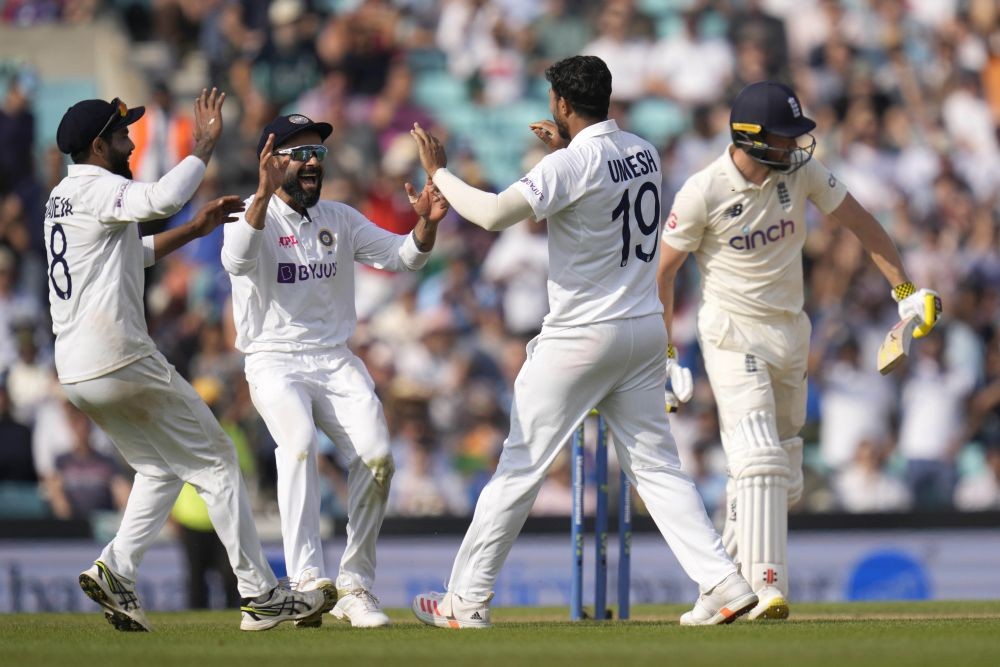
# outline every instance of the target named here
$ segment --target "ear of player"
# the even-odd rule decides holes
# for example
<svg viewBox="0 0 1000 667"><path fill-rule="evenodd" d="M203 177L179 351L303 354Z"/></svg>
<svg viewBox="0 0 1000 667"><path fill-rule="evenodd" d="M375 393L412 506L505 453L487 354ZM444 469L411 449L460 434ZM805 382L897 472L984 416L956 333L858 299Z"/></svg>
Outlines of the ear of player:
<svg viewBox="0 0 1000 667"><path fill-rule="evenodd" d="M924 289L916 290L911 283L904 283L893 289L892 296L898 302L900 321L886 335L877 353L877 366L880 373L885 375L897 368L908 355L913 338L920 338L928 334L939 320L942 310L941 297L934 290Z"/></svg>

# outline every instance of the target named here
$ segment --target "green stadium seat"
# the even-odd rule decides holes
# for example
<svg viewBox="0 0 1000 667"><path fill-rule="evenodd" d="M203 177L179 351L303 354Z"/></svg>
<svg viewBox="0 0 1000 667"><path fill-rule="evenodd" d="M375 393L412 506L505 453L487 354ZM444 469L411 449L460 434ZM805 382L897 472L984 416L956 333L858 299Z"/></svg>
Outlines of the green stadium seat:
<svg viewBox="0 0 1000 667"><path fill-rule="evenodd" d="M661 147L686 129L688 122L687 113L677 105L667 100L655 98L646 98L635 103L629 113L629 126L632 131L656 145Z"/></svg>
<svg viewBox="0 0 1000 667"><path fill-rule="evenodd" d="M456 105L469 105L468 93L464 83L458 80L446 71L428 71L418 73L415 77L412 95L415 102L433 113L444 111Z"/></svg>
<svg viewBox="0 0 1000 667"><path fill-rule="evenodd" d="M42 495L39 486L34 483L10 482L0 482L0 518L9 519L24 519L45 518L50 516L48 504Z"/></svg>
<svg viewBox="0 0 1000 667"><path fill-rule="evenodd" d="M35 93L33 106L36 116L35 142L37 150L41 151L54 143L59 122L68 108L77 102L86 99L96 98L98 94L95 80L90 79L41 80Z"/></svg>

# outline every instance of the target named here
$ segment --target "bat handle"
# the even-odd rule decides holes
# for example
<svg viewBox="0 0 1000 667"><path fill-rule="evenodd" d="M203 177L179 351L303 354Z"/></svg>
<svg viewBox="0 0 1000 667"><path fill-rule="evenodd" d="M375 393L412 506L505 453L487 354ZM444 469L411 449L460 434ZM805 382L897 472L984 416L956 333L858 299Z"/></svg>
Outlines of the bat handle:
<svg viewBox="0 0 1000 667"><path fill-rule="evenodd" d="M938 315L937 304L937 298L933 293L924 294L924 312L923 321L914 329L914 337L920 338L928 334L933 328L936 323Z"/></svg>

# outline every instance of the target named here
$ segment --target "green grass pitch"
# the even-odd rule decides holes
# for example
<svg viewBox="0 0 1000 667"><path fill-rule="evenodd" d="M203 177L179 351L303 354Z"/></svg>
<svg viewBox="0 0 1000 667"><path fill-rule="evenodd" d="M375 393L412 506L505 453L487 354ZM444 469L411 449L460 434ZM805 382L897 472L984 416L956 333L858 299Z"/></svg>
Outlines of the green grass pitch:
<svg viewBox="0 0 1000 667"><path fill-rule="evenodd" d="M729 626L684 629L676 623L685 606L636 606L630 621L568 623L566 608L495 608L492 631L452 631L421 626L407 610L390 610L395 625L386 629L354 630L327 617L321 629L296 629L289 622L265 633L241 633L238 612L151 613L155 633L118 633L110 627L99 612L74 614L0 614L0 664L13 666L104 667L235 665L333 665L342 666L369 665L467 665L613 667L646 665L689 667L711 665L825 667L894 667L899 666L968 667L1000 665L1000 601L970 602L795 604L789 621L750 622L743 619Z"/></svg>

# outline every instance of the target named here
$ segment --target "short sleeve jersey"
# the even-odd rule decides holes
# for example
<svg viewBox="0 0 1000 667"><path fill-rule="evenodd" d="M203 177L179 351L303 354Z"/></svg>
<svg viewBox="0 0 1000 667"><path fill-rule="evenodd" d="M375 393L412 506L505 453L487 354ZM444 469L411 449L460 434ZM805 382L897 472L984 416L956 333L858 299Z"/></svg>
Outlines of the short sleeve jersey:
<svg viewBox="0 0 1000 667"><path fill-rule="evenodd" d="M660 192L662 176L659 155L648 141L619 129L614 119L593 124L577 134L566 148L549 154L514 186L529 201L536 219L547 219L550 266L548 282L549 312L542 325L552 327L567 327L614 319L638 317L662 312L655 283L657 238L661 213Z"/></svg>
<svg viewBox="0 0 1000 667"><path fill-rule="evenodd" d="M801 312L804 301L804 286L801 255L806 236L805 220L806 200L810 200L824 213L829 214L840 205L847 193L845 186L816 158L788 176L774 170L760 186L747 181L738 170L728 150L704 169L689 178L676 196L662 232L662 240L676 250L694 253L703 279L703 300L732 313L752 317L764 317Z"/></svg>

